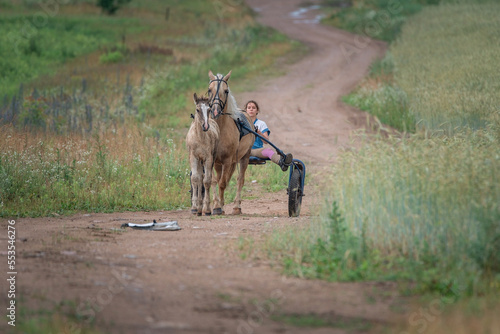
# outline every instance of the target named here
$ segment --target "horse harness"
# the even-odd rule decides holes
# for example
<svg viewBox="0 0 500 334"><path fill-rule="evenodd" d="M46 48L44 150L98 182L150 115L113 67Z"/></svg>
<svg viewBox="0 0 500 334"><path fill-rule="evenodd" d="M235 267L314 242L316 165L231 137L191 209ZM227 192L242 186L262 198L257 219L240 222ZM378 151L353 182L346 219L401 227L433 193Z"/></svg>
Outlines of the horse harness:
<svg viewBox="0 0 500 334"><path fill-rule="evenodd" d="M210 105L211 109L214 104L219 104L219 105L223 111L227 103L228 94L226 94L225 102L220 99L220 91L221 83L224 82L228 86L227 81L222 78L217 78L210 81L209 86L212 82L217 81L217 87L216 92L213 99L209 103L209 107ZM243 137L251 132L246 129L251 128L251 126L247 118L242 115L241 119L234 120L236 126L239 131L240 135L240 142ZM228 113L221 112L221 115L227 114ZM193 115L192 116L194 119Z"/></svg>
<svg viewBox="0 0 500 334"><path fill-rule="evenodd" d="M234 120L238 130L239 130L240 134L240 142L242 138L243 137L252 132L248 130L253 128L253 127L245 116L244 116L242 112L241 115L243 117L236 119L238 120Z"/></svg>
<svg viewBox="0 0 500 334"><path fill-rule="evenodd" d="M228 86L228 83L222 78L217 78L210 81L209 84L209 86L212 82L217 81L217 87L216 92L213 99L209 102L209 106L211 107L215 104L219 104L219 105L221 108L221 113L223 109L224 110L227 103L228 94L226 94L225 102L220 99L219 93L221 85L222 81L223 82Z"/></svg>

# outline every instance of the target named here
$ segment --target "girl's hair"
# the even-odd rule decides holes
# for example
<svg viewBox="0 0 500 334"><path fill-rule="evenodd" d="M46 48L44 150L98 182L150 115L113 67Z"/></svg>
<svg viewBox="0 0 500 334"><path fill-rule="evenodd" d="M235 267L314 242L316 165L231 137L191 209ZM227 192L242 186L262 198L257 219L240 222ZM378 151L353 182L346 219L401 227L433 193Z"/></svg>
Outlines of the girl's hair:
<svg viewBox="0 0 500 334"><path fill-rule="evenodd" d="M253 100L249 100L245 105L245 110L246 110L249 103L253 103L256 107L257 111L261 111L260 110L259 106L257 102Z"/></svg>

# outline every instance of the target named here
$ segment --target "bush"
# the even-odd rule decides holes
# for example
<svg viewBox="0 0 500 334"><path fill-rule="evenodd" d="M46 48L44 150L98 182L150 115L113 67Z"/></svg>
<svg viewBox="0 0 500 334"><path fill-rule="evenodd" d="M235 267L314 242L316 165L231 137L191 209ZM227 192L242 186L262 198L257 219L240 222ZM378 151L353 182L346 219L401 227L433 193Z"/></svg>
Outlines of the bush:
<svg viewBox="0 0 500 334"><path fill-rule="evenodd" d="M31 96L26 98L24 102L22 111L19 116L18 124L24 127L37 128L45 129L46 124L46 117L47 119L46 111L48 107L46 99L42 98L34 98Z"/></svg>
<svg viewBox="0 0 500 334"><path fill-rule="evenodd" d="M123 53L119 51L114 51L101 55L99 58L99 62L104 64L109 63L117 63L123 61L124 57Z"/></svg>
<svg viewBox="0 0 500 334"><path fill-rule="evenodd" d="M132 0L97 0L97 6L101 7L103 11L105 11L108 15L112 15L123 5L130 2Z"/></svg>

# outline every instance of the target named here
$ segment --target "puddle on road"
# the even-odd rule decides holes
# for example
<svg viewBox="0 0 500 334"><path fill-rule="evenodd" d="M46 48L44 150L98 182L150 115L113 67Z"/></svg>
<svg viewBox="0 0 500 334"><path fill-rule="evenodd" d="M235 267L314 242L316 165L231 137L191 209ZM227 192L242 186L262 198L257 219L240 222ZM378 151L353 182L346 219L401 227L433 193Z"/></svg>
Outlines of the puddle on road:
<svg viewBox="0 0 500 334"><path fill-rule="evenodd" d="M294 11L289 13L289 16L294 19L293 23L310 24L318 24L320 21L324 16L323 14L319 14L317 15L313 18L304 18L304 15L308 12L312 10L316 10L321 8L321 6L319 5L313 5L306 7L302 7ZM258 13L260 13L265 10L266 9L264 9L260 7L254 7L253 10Z"/></svg>
<svg viewBox="0 0 500 334"><path fill-rule="evenodd" d="M289 14L290 17L294 18L294 23L311 24L318 24L323 17L325 15L319 14L317 15L313 18L304 18L304 16L307 12L321 8L321 6L317 5L311 5L313 6L303 7L290 13Z"/></svg>

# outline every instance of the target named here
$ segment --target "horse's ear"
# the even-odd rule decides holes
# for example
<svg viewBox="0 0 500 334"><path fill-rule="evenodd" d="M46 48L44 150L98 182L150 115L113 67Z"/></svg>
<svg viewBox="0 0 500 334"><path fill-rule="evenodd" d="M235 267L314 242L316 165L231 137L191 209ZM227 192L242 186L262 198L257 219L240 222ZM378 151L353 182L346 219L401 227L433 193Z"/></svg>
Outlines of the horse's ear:
<svg viewBox="0 0 500 334"><path fill-rule="evenodd" d="M225 80L223 81L228 81L231 75L232 70L230 70L228 74L223 78Z"/></svg>
<svg viewBox="0 0 500 334"><path fill-rule="evenodd" d="M210 79L211 80L215 80L216 78L214 74L213 74L211 70L210 69L208 75Z"/></svg>
<svg viewBox="0 0 500 334"><path fill-rule="evenodd" d="M193 96L195 105L197 104L198 98L196 93L195 92Z"/></svg>

